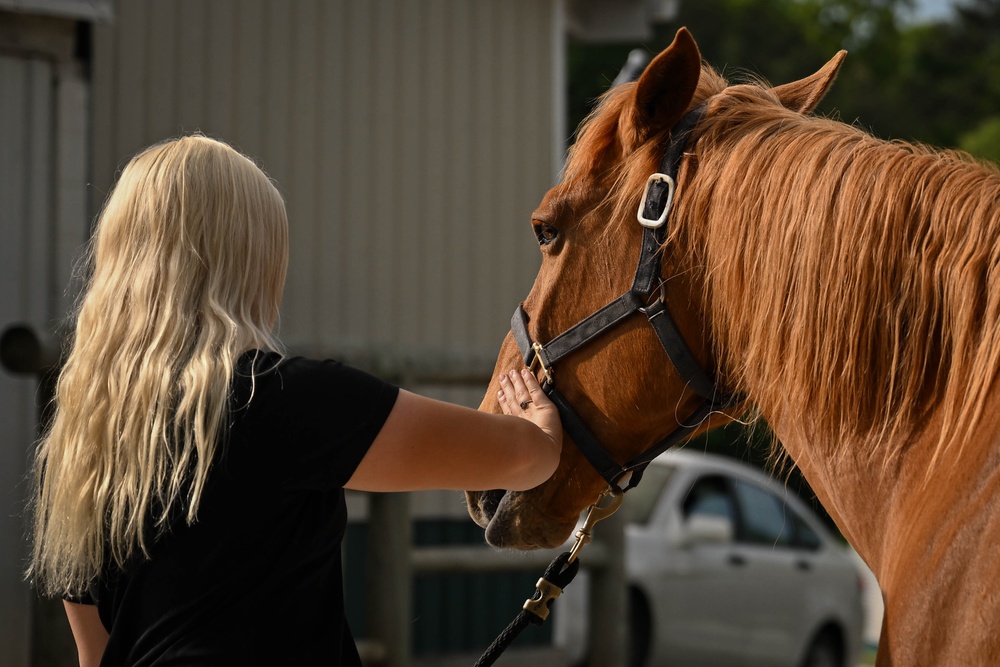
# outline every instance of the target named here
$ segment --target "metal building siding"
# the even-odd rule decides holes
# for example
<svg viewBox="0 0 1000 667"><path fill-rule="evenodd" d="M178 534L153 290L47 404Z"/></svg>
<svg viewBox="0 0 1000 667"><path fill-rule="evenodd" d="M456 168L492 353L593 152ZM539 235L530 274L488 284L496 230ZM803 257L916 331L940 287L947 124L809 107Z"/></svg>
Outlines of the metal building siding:
<svg viewBox="0 0 1000 667"><path fill-rule="evenodd" d="M118 167L145 144L197 130L226 140L260 161L286 198L291 224L291 259L281 326L283 338L295 349L314 354L368 355L389 368L408 358L484 367L505 333L510 312L530 287L538 262L528 218L555 174L553 123L554 3L534 0L292 0L286 3L261 0L131 0L118 3L115 25L96 27L93 80L95 121L93 179L103 197Z"/></svg>
<svg viewBox="0 0 1000 667"><path fill-rule="evenodd" d="M29 325L44 335L61 322L70 304L69 281L73 255L85 238L86 220L82 202L85 179L83 175L85 136L75 133L85 122L85 85L74 66L45 57L0 55L0 226L0 330L15 324ZM0 371L0 490L0 580L0 667L27 665L30 656L32 632L38 632L37 615L32 623L35 596L22 579L27 556L25 502L30 489L28 467L37 432L39 400L43 400L36 378Z"/></svg>
<svg viewBox="0 0 1000 667"><path fill-rule="evenodd" d="M34 262L45 255L45 243L39 244L38 232L45 229L47 197L37 197L38 174L44 187L48 163L48 138L31 118L51 118L51 64L40 60L0 57L0 147L0 239L0 327L30 318L41 322L45 314L44 278L35 271ZM0 527L0 600L9 601L0 606L0 643L10 655L0 660L5 665L26 665L29 653L31 592L21 581L22 565L27 554L23 536L25 527L21 519L25 489L23 484L28 448L34 439L36 412L33 402L34 380L0 373L0 487L11 494L4 499Z"/></svg>

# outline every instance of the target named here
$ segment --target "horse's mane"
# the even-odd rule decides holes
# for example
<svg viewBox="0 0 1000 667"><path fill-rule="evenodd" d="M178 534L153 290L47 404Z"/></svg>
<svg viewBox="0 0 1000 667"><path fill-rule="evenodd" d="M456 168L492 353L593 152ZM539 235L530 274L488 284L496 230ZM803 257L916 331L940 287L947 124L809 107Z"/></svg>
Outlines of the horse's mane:
<svg viewBox="0 0 1000 667"><path fill-rule="evenodd" d="M890 460L934 412L942 426L935 461L952 446L962 447L979 422L1000 366L1000 172L957 152L940 152L915 144L885 142L847 124L786 110L766 85L748 84L729 87L713 69L705 68L693 105L709 104L680 177L668 253L676 264L666 270L694 270L705 277L704 307L717 347L717 360L727 389L744 392L764 416L807 415L812 432L830 441L865 441L872 459ZM627 89L610 93L581 132L581 147L571 154L566 173L574 176L587 164L617 164L614 224L634 224L634 213L646 177L656 166L666 138L659 136L630 147Z"/></svg>

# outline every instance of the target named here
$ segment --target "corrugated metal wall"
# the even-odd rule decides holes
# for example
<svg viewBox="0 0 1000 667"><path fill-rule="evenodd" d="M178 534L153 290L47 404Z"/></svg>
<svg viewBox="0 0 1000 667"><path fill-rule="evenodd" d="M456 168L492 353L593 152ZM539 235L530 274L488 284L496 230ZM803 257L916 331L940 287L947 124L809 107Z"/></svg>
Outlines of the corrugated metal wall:
<svg viewBox="0 0 1000 667"><path fill-rule="evenodd" d="M31 117L50 118L52 108L51 65L43 61L18 59L0 56L0 82L4 91L0 98L0 189L0 269L0 328L13 320L34 319L44 321L46 288L44 276L35 271L35 261L47 262L45 231L48 221L46 213L49 192L45 186L50 166L48 144L51 138L46 128L30 121ZM36 383L33 379L2 374L0 380L0 486L4 493L3 512L0 518L0 590L0 645L8 657L0 656L0 664L20 667L28 662L30 630L30 589L20 580L27 548L23 540L24 528L21 517L27 490L24 479L31 442L34 438L37 414L32 400ZM25 127L35 130L23 134Z"/></svg>
<svg viewBox="0 0 1000 667"><path fill-rule="evenodd" d="M25 324L43 333L54 331L71 303L68 291L73 256L85 239L87 226L85 201L86 86L76 64L54 53L40 54L0 55L0 298L0 330L14 324ZM40 396L37 378L0 372L0 667L20 667L29 664L32 632L39 632L39 615L50 612L50 606L36 608L31 590L22 579L27 556L25 502L29 489L27 468L36 434ZM67 36L66 25L54 20L29 26L39 45L59 46ZM36 649L35 658L70 647L53 644Z"/></svg>
<svg viewBox="0 0 1000 667"><path fill-rule="evenodd" d="M528 218L556 174L553 87L559 49L553 3L530 0L212 0L131 0L118 3L115 24L96 29L93 73L94 115L93 177L96 208L110 186L116 169L141 147L161 139L197 130L227 140L260 161L286 197L291 221L291 261L281 325L283 337L295 351L367 359L367 364L392 375L408 365L488 372L515 305L529 288L539 263Z"/></svg>

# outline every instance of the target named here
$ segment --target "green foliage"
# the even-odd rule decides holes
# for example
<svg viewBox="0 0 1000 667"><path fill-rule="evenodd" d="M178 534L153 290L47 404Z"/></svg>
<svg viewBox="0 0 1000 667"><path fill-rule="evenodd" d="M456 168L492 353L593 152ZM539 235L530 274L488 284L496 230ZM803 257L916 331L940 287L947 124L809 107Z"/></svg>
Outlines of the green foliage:
<svg viewBox="0 0 1000 667"><path fill-rule="evenodd" d="M1000 111L1000 0L963 0L951 21L918 25L902 23L898 17L913 7L913 0L683 0L676 20L655 27L653 38L646 44L590 45L572 42L569 55L570 79L569 123L575 127L613 80L631 48L644 47L653 55L667 45L680 25L690 28L705 58L732 80L751 72L776 84L798 79L815 71L842 47L850 52L837 81L818 112L857 124L881 137L920 141L942 147L973 146L972 152L989 158L980 142L991 140L989 119Z"/></svg>
<svg viewBox="0 0 1000 667"><path fill-rule="evenodd" d="M959 147L968 152L980 158L988 159L1000 165L1000 116L991 116L982 121L976 128L960 136Z"/></svg>

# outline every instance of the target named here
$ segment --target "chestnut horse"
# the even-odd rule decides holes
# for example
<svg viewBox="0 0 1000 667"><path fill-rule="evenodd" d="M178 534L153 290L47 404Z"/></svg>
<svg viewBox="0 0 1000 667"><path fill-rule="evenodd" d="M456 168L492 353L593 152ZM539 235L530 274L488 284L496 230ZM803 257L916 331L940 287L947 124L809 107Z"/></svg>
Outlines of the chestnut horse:
<svg viewBox="0 0 1000 667"><path fill-rule="evenodd" d="M703 65L694 39L683 28L636 82L613 87L583 125L567 159L562 182L549 191L531 218L543 257L539 274L520 311L521 324L499 350L498 370L539 356L518 346L547 343L632 287L644 234L635 214L666 150L677 152L676 191L659 232L658 279L636 314L621 315L572 352L542 359L543 372L616 465L631 461L681 426L707 428L745 413L765 419L851 544L876 574L886 602L878 665L999 665L1000 651L1000 397L996 390L1000 356L1000 172L961 154L878 140L855 127L810 115L836 76L844 52L804 80L774 87L754 83L729 86L713 69ZM549 482L526 492L469 491L469 511L494 546L524 549L555 547L568 539L581 511L625 471L599 472L569 436L558 469ZM689 355L719 389L706 390L672 366L646 311L664 304ZM719 412L700 394L739 395L741 403ZM481 408L499 413L492 385Z"/></svg>

